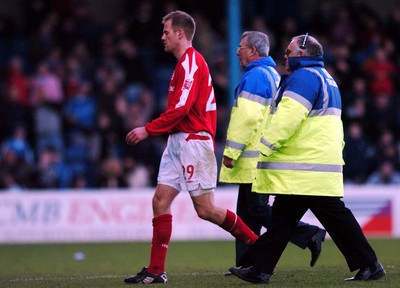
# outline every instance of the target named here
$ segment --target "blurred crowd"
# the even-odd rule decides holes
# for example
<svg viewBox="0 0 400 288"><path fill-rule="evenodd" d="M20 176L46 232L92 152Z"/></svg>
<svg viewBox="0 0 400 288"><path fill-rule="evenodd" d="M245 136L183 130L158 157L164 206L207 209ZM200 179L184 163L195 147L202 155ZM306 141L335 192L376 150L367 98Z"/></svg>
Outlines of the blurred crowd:
<svg viewBox="0 0 400 288"><path fill-rule="evenodd" d="M124 12L108 24L94 20L85 1L33 0L24 2L23 25L16 25L11 17L0 15L0 189L42 189L143 187L155 185L160 157L166 143L166 137L151 137L136 146L126 146L125 136L132 128L143 125L164 110L170 77L176 62L173 56L164 52L160 40L162 32L161 17L170 11L180 9L192 14L198 26L193 45L206 57L213 78L218 108L217 157L222 153L232 97L229 93L227 32L228 26L225 1L197 1L179 0L161 1L151 0L121 1ZM389 8L386 17L378 14L362 0L336 1L332 0L318 1L311 14L306 16L299 13L303 1L278 1L242 0L242 30L256 30L266 32L271 39L271 55L276 60L279 72L283 74L283 53L292 36L308 32L319 39L324 46L326 67L339 84L342 94L345 130L344 173L346 183L400 184L400 0Z"/></svg>

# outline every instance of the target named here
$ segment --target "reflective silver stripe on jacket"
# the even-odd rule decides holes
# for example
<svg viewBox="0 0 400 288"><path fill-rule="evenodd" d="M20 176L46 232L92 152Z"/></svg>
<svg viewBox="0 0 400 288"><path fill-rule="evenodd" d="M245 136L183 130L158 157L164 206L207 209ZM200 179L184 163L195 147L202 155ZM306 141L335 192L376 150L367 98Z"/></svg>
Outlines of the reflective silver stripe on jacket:
<svg viewBox="0 0 400 288"><path fill-rule="evenodd" d="M294 100L302 105L309 111L311 110L312 106L311 102L309 101L301 95L292 91L285 91L283 94L283 96L290 98Z"/></svg>
<svg viewBox="0 0 400 288"><path fill-rule="evenodd" d="M329 104L329 95L327 86L324 80L325 78L320 74L318 70L311 68L304 68L307 70L317 75L320 79L322 84L323 96L323 108L321 109L327 109Z"/></svg>
<svg viewBox="0 0 400 288"><path fill-rule="evenodd" d="M334 107L326 109L313 110L309 113L309 117L317 116L321 116L334 115L340 117L341 115L341 110L337 108L332 108Z"/></svg>
<svg viewBox="0 0 400 288"><path fill-rule="evenodd" d="M239 150L244 150L246 146L246 145L241 143L235 142L231 140L227 140L225 146L228 147Z"/></svg>
<svg viewBox="0 0 400 288"><path fill-rule="evenodd" d="M301 163L276 162L258 162L257 167L259 169L283 170L297 170L302 171L325 172L333 172L342 173L343 167L342 165L326 164Z"/></svg>
<svg viewBox="0 0 400 288"><path fill-rule="evenodd" d="M238 97L238 98L241 97L260 104L264 106L267 106L272 104L273 99L269 98L267 99L256 94L253 94L249 92L245 91L241 91L241 92ZM261 67L256 67L256 69L259 69L263 71L268 78L270 83L271 91L271 95L275 95L277 89L276 87L279 82L275 83L276 82L271 73L268 69ZM234 106L237 107L237 98L234 102ZM274 86L273 83L274 83L276 84Z"/></svg>
<svg viewBox="0 0 400 288"><path fill-rule="evenodd" d="M263 138L261 138L260 141L262 144L266 146L272 150L274 150L277 148L269 142L267 141Z"/></svg>
<svg viewBox="0 0 400 288"><path fill-rule="evenodd" d="M238 98L242 98L260 104L264 106L271 105L272 101L272 98L267 99L256 94L252 94L252 93L246 91L242 91L239 95ZM237 106L237 100L236 98L234 105L236 108Z"/></svg>
<svg viewBox="0 0 400 288"><path fill-rule="evenodd" d="M295 100L304 106L309 112L310 110L309 117L330 115L341 116L341 109L335 108L328 108L329 102L329 95L327 86L325 80L332 86L337 87L337 86L333 79L325 78L321 75L319 71L313 68L303 68L317 75L320 79L322 84L323 98L323 109L314 110L310 111L313 105L306 99L300 95L291 91L285 91L283 95Z"/></svg>
<svg viewBox="0 0 400 288"><path fill-rule="evenodd" d="M244 151L243 150L245 149L246 145L229 140L226 141L226 146L235 149L240 150L244 152L242 152L242 153L239 158L258 158L259 154L259 151L255 150L248 151Z"/></svg>
<svg viewBox="0 0 400 288"><path fill-rule="evenodd" d="M273 76L273 72L267 69L262 67L258 67L258 69L262 70L267 76L269 80L271 89L271 95L274 96L277 90L278 84L279 86L279 81L276 82L274 77ZM272 84L275 83L275 85Z"/></svg>
<svg viewBox="0 0 400 288"><path fill-rule="evenodd" d="M253 150L251 151L245 151L241 154L239 158L258 158L259 154L259 151Z"/></svg>

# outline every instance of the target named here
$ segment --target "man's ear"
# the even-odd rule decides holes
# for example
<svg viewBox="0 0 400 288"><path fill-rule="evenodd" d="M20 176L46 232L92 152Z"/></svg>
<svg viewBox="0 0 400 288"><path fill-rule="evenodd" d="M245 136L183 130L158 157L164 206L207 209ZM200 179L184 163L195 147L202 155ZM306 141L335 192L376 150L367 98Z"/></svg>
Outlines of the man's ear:
<svg viewBox="0 0 400 288"><path fill-rule="evenodd" d="M184 31L183 29L178 29L178 38L181 39L185 36Z"/></svg>
<svg viewBox="0 0 400 288"><path fill-rule="evenodd" d="M256 48L253 46L251 48L251 55L253 56L257 56L258 52Z"/></svg>

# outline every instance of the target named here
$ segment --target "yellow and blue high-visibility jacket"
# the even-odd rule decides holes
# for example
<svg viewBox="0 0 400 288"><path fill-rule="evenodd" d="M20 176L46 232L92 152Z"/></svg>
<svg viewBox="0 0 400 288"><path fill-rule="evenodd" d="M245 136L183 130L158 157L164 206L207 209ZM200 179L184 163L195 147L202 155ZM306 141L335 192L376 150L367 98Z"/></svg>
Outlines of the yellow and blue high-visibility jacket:
<svg viewBox="0 0 400 288"><path fill-rule="evenodd" d="M247 65L235 92L235 100L231 112L230 121L228 126L226 144L224 150L224 155L234 160L234 168L230 169L221 164L221 168L219 181L227 183L252 183L259 153L255 148L258 140L257 134L262 121L268 113L269 108L280 81L280 77L275 69L276 65L274 60L268 56L252 62Z"/></svg>
<svg viewBox="0 0 400 288"><path fill-rule="evenodd" d="M309 56L305 57L289 57L289 64L293 73L283 80L274 99L265 126L261 128L261 138L256 147L261 153L257 166L256 177L253 183L253 191L261 193L274 194L287 194L317 196L330 196L343 197L343 179L342 170L343 164L342 151L344 147L343 132L343 125L341 119L341 96L337 84L325 69L322 56Z"/></svg>

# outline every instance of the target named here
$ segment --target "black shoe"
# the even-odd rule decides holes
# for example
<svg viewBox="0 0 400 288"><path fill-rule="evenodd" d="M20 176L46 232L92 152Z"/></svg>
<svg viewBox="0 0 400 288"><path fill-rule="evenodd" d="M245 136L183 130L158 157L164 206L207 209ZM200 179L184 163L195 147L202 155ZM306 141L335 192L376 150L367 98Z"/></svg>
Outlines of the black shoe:
<svg viewBox="0 0 400 288"><path fill-rule="evenodd" d="M320 255L322 247L322 243L325 239L326 234L326 230L322 229L318 229L316 233L314 235L310 240L307 246L311 251L311 257L310 266L313 267L318 259Z"/></svg>
<svg viewBox="0 0 400 288"><path fill-rule="evenodd" d="M253 272L252 267L242 268L231 267L229 270L232 274L245 281L253 283L264 284L268 284L270 279L270 274L262 273L256 274Z"/></svg>
<svg viewBox="0 0 400 288"><path fill-rule="evenodd" d="M346 278L345 281L363 281L376 280L380 279L386 275L386 273L383 267L379 261L374 262L375 269L372 273L370 268L369 267L361 269L359 271L355 276L350 278Z"/></svg>
<svg viewBox="0 0 400 288"><path fill-rule="evenodd" d="M224 276L232 276L233 275L232 272L226 272L225 271Z"/></svg>
<svg viewBox="0 0 400 288"><path fill-rule="evenodd" d="M167 276L168 275L164 272L160 274L153 274L149 272L148 272L146 267L144 267L138 274L134 276L130 276L124 279L125 284L150 284L161 283L165 283L168 281Z"/></svg>

